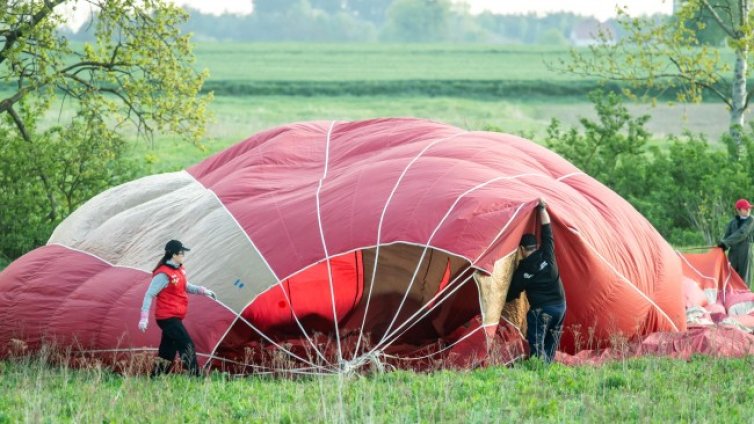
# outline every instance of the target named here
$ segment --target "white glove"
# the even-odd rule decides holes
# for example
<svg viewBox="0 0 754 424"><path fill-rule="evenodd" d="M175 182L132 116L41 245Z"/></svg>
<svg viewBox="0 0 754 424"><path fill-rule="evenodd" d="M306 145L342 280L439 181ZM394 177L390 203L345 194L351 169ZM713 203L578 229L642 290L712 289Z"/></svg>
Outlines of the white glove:
<svg viewBox="0 0 754 424"><path fill-rule="evenodd" d="M138 327L141 332L145 332L148 326L148 312L142 310L140 320L138 324Z"/></svg>
<svg viewBox="0 0 754 424"><path fill-rule="evenodd" d="M216 294L212 291L209 289L205 287L203 287L203 294L208 297L209 297L214 300L218 299L217 298Z"/></svg>

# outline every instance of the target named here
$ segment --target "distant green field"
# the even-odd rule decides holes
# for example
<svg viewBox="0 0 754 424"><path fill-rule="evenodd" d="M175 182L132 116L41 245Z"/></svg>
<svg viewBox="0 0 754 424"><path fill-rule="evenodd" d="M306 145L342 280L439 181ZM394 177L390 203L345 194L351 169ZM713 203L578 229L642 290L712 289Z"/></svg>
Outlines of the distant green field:
<svg viewBox="0 0 754 424"><path fill-rule="evenodd" d="M596 78L585 78L557 70L559 60L569 60L570 47L457 44L319 44L297 43L198 43L195 49L198 69L208 69L211 75L204 87L220 95L289 95L293 96L382 95L407 95L510 99L572 98L585 99L586 93L603 85ZM733 56L724 50L721 54L721 63L733 63ZM664 98L673 99L675 90L664 90L661 94ZM603 87L619 92L622 84L612 83Z"/></svg>
<svg viewBox="0 0 754 424"><path fill-rule="evenodd" d="M452 44L404 44L400 45L366 44L203 43L196 45L197 68L210 70L210 76L204 88L219 95L241 96L256 95L325 96L351 95L366 96L380 95L445 96L469 98L496 98L519 99L545 97L584 98L586 93L599 86L599 82L550 69L560 59L569 58L569 49L561 47L533 46L495 46ZM611 89L618 90L618 85L611 85Z"/></svg>
<svg viewBox="0 0 754 424"><path fill-rule="evenodd" d="M210 81L302 81L441 80L578 80L576 76L550 71L544 62L568 57L568 49L560 47L534 46L506 46L459 44L404 44L396 45L374 44L232 43L198 43L195 48L198 68L208 68L211 72Z"/></svg>
<svg viewBox="0 0 754 424"><path fill-rule="evenodd" d="M424 45L420 44L393 45L373 44L199 43L196 47L197 67L209 69L210 75L205 88L216 92L216 100L210 107L216 118L208 127L202 150L178 141L173 136L156 134L155 144L136 143L134 154L140 156L149 155L153 163L150 173L180 169L198 162L207 156L264 129L291 122L314 120L354 120L394 116L411 116L436 120L471 130L494 129L539 139L552 118L557 118L567 126L577 125L581 117L595 117L586 95L598 83L550 70L545 63L568 57L568 48L537 46L488 46L453 44ZM679 134L686 129L707 134L714 141L727 127L727 112L722 104L709 103L671 107L661 104L656 108L640 105L629 105L634 114L649 113L652 117L647 126L657 138L669 133ZM65 121L73 112L68 108L52 108L42 122L42 127Z"/></svg>

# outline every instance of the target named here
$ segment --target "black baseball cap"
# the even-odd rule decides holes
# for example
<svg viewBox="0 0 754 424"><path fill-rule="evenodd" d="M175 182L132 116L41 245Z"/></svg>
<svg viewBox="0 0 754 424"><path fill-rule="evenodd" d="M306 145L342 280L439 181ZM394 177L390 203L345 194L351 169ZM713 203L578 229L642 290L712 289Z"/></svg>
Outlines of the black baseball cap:
<svg viewBox="0 0 754 424"><path fill-rule="evenodd" d="M165 245L165 249L166 253L172 254L176 254L182 251L189 251L190 249L177 240L171 240Z"/></svg>
<svg viewBox="0 0 754 424"><path fill-rule="evenodd" d="M537 240L535 235L530 233L527 233L522 236L520 243L520 247L521 246L528 249L536 248L537 244Z"/></svg>

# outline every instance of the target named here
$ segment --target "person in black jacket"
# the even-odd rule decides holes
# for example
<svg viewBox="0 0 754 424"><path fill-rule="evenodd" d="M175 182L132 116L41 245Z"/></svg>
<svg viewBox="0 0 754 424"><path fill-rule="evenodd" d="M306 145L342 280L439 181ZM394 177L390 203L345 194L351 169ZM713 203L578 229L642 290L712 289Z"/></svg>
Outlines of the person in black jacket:
<svg viewBox="0 0 754 424"><path fill-rule="evenodd" d="M730 249L728 252L728 260L733 268L750 288L754 288L752 282L754 276L751 270L752 243L754 243L754 218L751 217L751 204L745 199L740 199L735 203L736 215L727 225L723 239L718 242L718 246L724 250Z"/></svg>
<svg viewBox="0 0 754 424"><path fill-rule="evenodd" d="M531 355L539 357L546 362L551 362L554 358L560 339L566 308L565 295L555 256L554 241L546 202L540 198L538 208L541 224L541 244L538 250L536 235L528 233L523 235L520 244L523 259L514 273L507 296L506 302L517 299L522 291L526 292L530 307L527 316L527 338L530 348Z"/></svg>

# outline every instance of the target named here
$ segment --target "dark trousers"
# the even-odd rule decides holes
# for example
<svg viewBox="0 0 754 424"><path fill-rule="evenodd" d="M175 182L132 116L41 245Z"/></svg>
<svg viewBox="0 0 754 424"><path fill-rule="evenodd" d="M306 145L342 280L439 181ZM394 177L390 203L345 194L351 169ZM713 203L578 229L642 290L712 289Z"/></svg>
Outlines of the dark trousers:
<svg viewBox="0 0 754 424"><path fill-rule="evenodd" d="M159 359L155 366L151 375L154 376L167 372L171 366L175 358L176 353L179 353L184 367L191 375L199 375L199 370L197 364L196 353L194 344L186 329L179 318L168 318L170 319L157 320L157 325L162 329L162 336L158 352Z"/></svg>
<svg viewBox="0 0 754 424"><path fill-rule="evenodd" d="M530 309L527 314L527 340L529 344L531 356L535 356L539 357L546 362L551 362L554 358L560 339L562 332L564 318L566 307L565 303L558 305L551 305Z"/></svg>

